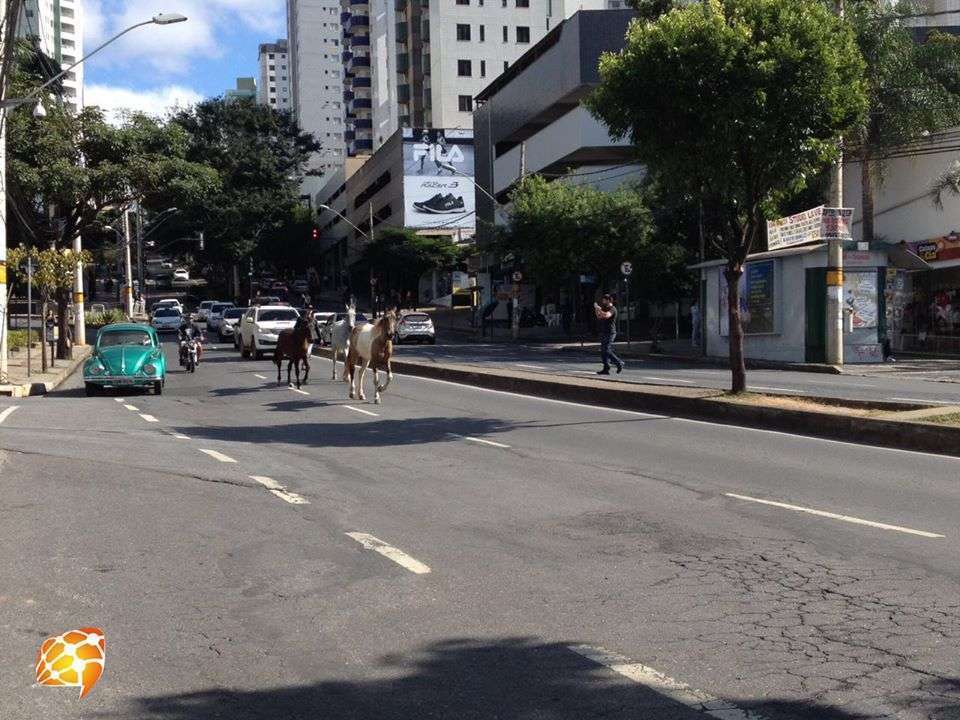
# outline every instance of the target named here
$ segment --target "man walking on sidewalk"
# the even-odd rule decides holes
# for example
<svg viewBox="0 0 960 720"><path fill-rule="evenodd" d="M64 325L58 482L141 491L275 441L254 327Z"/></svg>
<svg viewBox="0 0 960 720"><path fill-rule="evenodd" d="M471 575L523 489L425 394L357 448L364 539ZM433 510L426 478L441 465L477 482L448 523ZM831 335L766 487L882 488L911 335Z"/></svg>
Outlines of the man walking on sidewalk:
<svg viewBox="0 0 960 720"><path fill-rule="evenodd" d="M603 295L599 304L594 304L595 315L599 322L600 328L601 358L604 367L596 374L609 376L611 363L616 366L618 374L622 372L624 365L623 361L615 354L613 347L617 332L617 310L610 294Z"/></svg>

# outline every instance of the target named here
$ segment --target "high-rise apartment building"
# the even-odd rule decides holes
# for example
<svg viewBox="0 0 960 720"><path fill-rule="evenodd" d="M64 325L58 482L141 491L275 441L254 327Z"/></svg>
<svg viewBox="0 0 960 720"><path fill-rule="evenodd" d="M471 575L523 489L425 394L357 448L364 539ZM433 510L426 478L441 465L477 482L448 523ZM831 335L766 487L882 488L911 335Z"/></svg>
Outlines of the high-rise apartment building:
<svg viewBox="0 0 960 720"><path fill-rule="evenodd" d="M259 45L259 79L257 93L257 100L259 104L266 105L278 110L291 110L290 79L291 74L288 53L288 44L286 39L279 39L274 43L267 43Z"/></svg>
<svg viewBox="0 0 960 720"><path fill-rule="evenodd" d="M254 78L250 77L238 77L236 80L236 87L225 91L224 97L227 102L240 99L246 99L255 100L257 96L257 86Z"/></svg>
<svg viewBox="0 0 960 720"><path fill-rule="evenodd" d="M310 168L329 173L342 165L346 154L344 137L343 50L340 0L287 0L288 45L291 109L302 130L310 132L324 147L311 161ZM302 195L312 197L325 181L318 177L306 177L301 190Z"/></svg>
<svg viewBox="0 0 960 720"><path fill-rule="evenodd" d="M25 0L17 28L18 36L25 38L35 38L41 51L58 62L64 69L83 57L83 15L82 0ZM83 92L83 65L81 64L69 72L63 79L63 103L75 112L84 107Z"/></svg>
<svg viewBox="0 0 960 720"><path fill-rule="evenodd" d="M400 127L441 128L472 128L474 97L561 21L581 9L615 9L623 0L341 0L343 13L347 144L350 155L373 152Z"/></svg>

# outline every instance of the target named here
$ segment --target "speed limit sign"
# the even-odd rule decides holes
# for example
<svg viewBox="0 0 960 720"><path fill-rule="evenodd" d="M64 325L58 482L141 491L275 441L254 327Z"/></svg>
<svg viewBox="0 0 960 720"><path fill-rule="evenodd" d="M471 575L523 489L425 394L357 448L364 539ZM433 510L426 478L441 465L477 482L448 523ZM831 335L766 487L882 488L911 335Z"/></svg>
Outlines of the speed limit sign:
<svg viewBox="0 0 960 720"><path fill-rule="evenodd" d="M630 276L633 271L633 267L632 262L624 261L620 267L621 271L624 276Z"/></svg>

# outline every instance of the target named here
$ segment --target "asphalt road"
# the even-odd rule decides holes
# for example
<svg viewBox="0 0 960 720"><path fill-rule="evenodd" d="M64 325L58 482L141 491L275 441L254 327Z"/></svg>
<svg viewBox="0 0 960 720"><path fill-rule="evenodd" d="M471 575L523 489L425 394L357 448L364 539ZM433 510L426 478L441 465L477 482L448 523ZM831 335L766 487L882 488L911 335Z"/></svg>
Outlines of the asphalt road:
<svg viewBox="0 0 960 720"><path fill-rule="evenodd" d="M278 384L270 361L243 361L225 349L212 351L194 376L172 367L164 394L85 398L78 377L45 399L0 400L0 609L5 661L0 667L0 717L196 720L211 718L500 718L512 720L607 718L960 718L960 681L959 460L542 400L397 375L381 405L347 401L345 385L330 380L330 362L314 359L312 381L299 393ZM107 643L106 674L84 701L74 689L32 688L35 651L44 637L89 624L103 628Z"/></svg>
<svg viewBox="0 0 960 720"><path fill-rule="evenodd" d="M952 370L936 369L917 372L896 372L885 366L882 374L852 367L851 374L835 375L789 370L748 370L748 388L760 392L801 396L892 401L921 404L960 404L960 365L951 365ZM535 345L481 344L451 342L434 346L412 344L400 346L399 356L439 362L451 362L559 375L590 376L601 368L597 349L563 350L553 345ZM610 375L613 381L726 389L731 385L729 369L699 363L652 358L626 359L626 367L621 375Z"/></svg>

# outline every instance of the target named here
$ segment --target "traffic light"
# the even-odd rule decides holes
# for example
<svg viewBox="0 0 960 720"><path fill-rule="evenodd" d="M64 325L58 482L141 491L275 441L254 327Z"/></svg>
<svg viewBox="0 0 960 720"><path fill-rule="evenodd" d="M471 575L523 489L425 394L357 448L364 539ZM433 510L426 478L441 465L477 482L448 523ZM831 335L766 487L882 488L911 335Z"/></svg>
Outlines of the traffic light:
<svg viewBox="0 0 960 720"><path fill-rule="evenodd" d="M318 228L314 227L312 230L312 240L316 241L319 240L320 233Z"/></svg>

